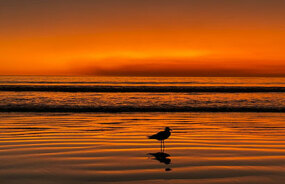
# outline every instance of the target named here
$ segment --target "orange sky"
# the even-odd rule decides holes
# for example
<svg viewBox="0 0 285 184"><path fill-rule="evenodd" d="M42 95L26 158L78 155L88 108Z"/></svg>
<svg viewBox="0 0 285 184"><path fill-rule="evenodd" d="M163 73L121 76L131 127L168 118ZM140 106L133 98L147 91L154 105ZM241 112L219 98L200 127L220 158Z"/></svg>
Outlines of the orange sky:
<svg viewBox="0 0 285 184"><path fill-rule="evenodd" d="M281 0L185 0L78 0L71 0L67 1L63 0L0 0L0 75L37 75L41 74L56 75L80 75L155 76L285 76L285 10L285 1Z"/></svg>

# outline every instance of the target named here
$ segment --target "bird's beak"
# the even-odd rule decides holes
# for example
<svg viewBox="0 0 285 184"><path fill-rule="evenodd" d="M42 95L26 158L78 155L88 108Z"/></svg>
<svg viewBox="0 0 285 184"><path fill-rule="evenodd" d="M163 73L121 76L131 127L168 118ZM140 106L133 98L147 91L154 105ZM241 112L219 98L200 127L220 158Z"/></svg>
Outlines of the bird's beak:
<svg viewBox="0 0 285 184"><path fill-rule="evenodd" d="M169 130L172 131L172 129Z"/></svg>

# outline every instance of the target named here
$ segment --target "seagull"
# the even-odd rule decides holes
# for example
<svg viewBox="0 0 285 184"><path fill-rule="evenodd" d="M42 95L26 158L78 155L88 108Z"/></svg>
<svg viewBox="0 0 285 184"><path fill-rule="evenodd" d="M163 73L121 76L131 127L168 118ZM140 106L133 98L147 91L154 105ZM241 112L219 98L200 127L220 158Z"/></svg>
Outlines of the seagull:
<svg viewBox="0 0 285 184"><path fill-rule="evenodd" d="M147 138L152 139L156 139L160 141L161 141L161 146L162 144L164 149L164 140L168 138L171 134L171 132L169 131L173 130L168 127L165 127L165 130L163 131L161 131L156 134L152 135Z"/></svg>

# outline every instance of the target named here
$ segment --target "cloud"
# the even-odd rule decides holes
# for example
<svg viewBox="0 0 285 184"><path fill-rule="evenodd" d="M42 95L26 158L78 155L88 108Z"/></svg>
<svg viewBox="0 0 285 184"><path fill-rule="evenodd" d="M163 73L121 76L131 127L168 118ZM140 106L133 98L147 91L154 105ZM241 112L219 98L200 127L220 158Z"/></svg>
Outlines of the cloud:
<svg viewBox="0 0 285 184"><path fill-rule="evenodd" d="M213 61L192 60L184 59L175 60L153 59L149 59L145 60L130 60L126 63L119 64L115 64L107 66L102 64L98 64L97 60L94 65L89 60L88 64L83 65L77 64L73 71L74 73L86 75L111 76L152 76L181 77L202 76L209 77L207 76L226 77L226 76L233 77L248 77L252 76L277 77L285 77L285 65L283 61L273 63L269 61L248 61L244 60L238 61L233 60ZM104 62L104 60L100 62L102 63L110 62L110 60Z"/></svg>

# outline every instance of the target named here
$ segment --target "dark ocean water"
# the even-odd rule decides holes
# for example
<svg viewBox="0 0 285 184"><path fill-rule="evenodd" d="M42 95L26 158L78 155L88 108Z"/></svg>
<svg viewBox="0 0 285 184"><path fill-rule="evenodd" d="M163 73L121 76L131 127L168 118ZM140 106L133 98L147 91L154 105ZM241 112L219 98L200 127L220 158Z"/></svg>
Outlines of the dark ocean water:
<svg viewBox="0 0 285 184"><path fill-rule="evenodd" d="M198 112L203 111L208 112L285 112L285 78L178 78L129 78L125 77L115 78L91 77L68 77L10 76L2 76L0 79L0 111L5 112L13 111L18 112L123 112L193 112Z"/></svg>

